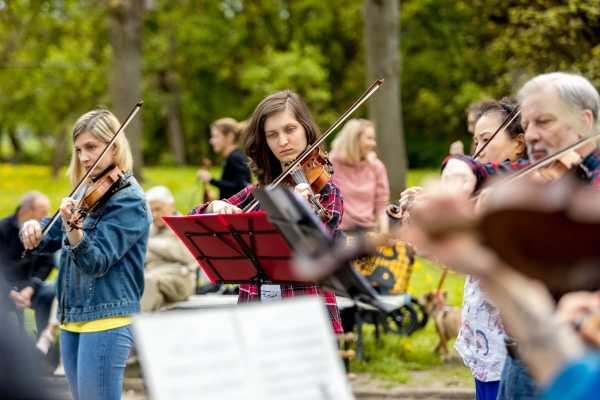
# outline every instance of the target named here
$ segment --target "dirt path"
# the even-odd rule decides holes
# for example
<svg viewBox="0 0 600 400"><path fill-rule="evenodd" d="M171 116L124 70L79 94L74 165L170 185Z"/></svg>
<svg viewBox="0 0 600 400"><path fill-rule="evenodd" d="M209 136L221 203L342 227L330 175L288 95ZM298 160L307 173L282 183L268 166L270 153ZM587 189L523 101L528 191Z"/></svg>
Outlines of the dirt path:
<svg viewBox="0 0 600 400"><path fill-rule="evenodd" d="M385 380L375 378L367 374L357 374L351 375L349 380L357 400L394 399L417 399L442 400L451 399L470 400L474 398L474 391L473 386L465 386L463 381L455 379L444 371L444 366L431 371L414 371L410 373L410 384L395 384ZM123 399L128 400L143 400L147 398L145 394L142 380L138 378L126 378Z"/></svg>

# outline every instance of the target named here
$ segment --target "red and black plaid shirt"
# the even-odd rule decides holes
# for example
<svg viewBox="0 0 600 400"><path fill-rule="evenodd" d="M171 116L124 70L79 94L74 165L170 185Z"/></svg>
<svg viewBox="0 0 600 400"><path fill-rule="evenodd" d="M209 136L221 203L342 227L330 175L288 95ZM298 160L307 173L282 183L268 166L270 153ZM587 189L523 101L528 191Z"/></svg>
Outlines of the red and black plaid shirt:
<svg viewBox="0 0 600 400"><path fill-rule="evenodd" d="M283 298L288 298L305 295L317 295L323 297L333 329L336 334L343 333L340 314L337 305L335 294L332 292L322 290L317 284L289 284L281 285L281 294ZM331 232L335 231L338 227L341 221L343 213L343 202L339 188L330 180L320 192L318 200L323 207L329 211L329 215L328 219L323 221ZM254 200L252 191L257 185L253 184L229 198L224 200L229 203L240 208L243 208ZM256 285L245 284L241 284L239 292L238 303L243 303L253 301L257 301L259 299ZM197 206L191 210L189 214L191 215L204 213L209 203L205 203Z"/></svg>
<svg viewBox="0 0 600 400"><path fill-rule="evenodd" d="M499 174L508 173L520 170L528 166L532 163L526 159L522 159L515 161L505 161L500 163L496 162L482 163L468 156L462 155L457 155L453 156L448 156L444 161L442 165L442 171L450 159L457 159L466 163L474 174L477 180L475 191L479 190L485 183L489 177ZM597 150L586 156L578 166L572 172L581 180L594 186L600 186L600 150Z"/></svg>

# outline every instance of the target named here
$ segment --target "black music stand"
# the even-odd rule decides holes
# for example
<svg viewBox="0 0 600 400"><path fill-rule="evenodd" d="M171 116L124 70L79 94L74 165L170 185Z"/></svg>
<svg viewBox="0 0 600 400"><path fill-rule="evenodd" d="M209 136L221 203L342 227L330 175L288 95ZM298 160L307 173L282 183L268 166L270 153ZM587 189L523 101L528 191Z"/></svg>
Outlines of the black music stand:
<svg viewBox="0 0 600 400"><path fill-rule="evenodd" d="M323 224L306 202L296 193L286 187L278 187L271 189L256 188L253 192L254 196L260 201L261 206L267 213L271 222L275 225L293 249L301 255L305 254L325 254L340 245L325 228ZM352 267L349 260L343 260L343 265L335 270L321 281L321 285L330 289L338 295L351 298L355 301L368 304L386 313L394 312L398 308L380 301L377 294L365 278Z"/></svg>

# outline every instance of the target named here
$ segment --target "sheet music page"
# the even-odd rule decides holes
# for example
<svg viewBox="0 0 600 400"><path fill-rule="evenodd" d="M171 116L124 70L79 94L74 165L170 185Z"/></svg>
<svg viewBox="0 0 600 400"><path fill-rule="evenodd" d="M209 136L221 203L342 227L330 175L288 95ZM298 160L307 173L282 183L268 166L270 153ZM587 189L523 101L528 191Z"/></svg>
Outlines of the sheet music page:
<svg viewBox="0 0 600 400"><path fill-rule="evenodd" d="M342 363L338 356L333 333L322 300L314 297L305 297L301 299L290 300L286 299L260 307L255 307L244 316L245 323L241 323L244 351L247 355L250 368L251 382L258 382L250 398L275 400L282 399L344 400L353 398L350 388L347 382ZM245 318L255 319L257 323L249 323Z"/></svg>
<svg viewBox="0 0 600 400"><path fill-rule="evenodd" d="M142 315L136 318L134 324L135 336L147 386L153 399L218 399L235 398L276 400L285 399L338 400L353 399L344 371L322 300L314 297L305 297L300 299L286 300L265 304L242 305L214 310L203 310Z"/></svg>
<svg viewBox="0 0 600 400"><path fill-rule="evenodd" d="M239 336L235 331L235 322L230 312L218 311L200 311L192 311L145 314L135 317L134 324L135 339L144 375L144 380L152 399L223 399L244 396L249 389L246 385L245 373L246 365L240 355Z"/></svg>

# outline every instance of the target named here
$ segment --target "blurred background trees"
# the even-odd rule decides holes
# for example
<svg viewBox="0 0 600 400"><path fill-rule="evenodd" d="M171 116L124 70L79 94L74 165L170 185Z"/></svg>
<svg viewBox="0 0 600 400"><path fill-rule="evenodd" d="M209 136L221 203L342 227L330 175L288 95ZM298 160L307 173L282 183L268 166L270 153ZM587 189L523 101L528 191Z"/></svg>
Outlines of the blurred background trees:
<svg viewBox="0 0 600 400"><path fill-rule="evenodd" d="M365 39L365 9L369 0L213 0L0 0L0 156L1 160L52 163L55 169L68 159L68 134L77 115L100 105L111 107L119 114L133 105L138 94L146 101L138 129L133 125L128 133L147 164L196 164L209 153L208 139L210 122L222 116L246 119L260 99L271 92L288 87L302 93L323 130L367 87L367 46L373 42ZM438 166L452 140L467 139L464 109L471 101L513 94L518 85L533 74L555 70L579 71L600 85L600 0L470 0L401 0L399 7L400 96L396 116L390 116L401 133L403 123L408 163L411 167ZM357 116L369 116L366 106Z"/></svg>

